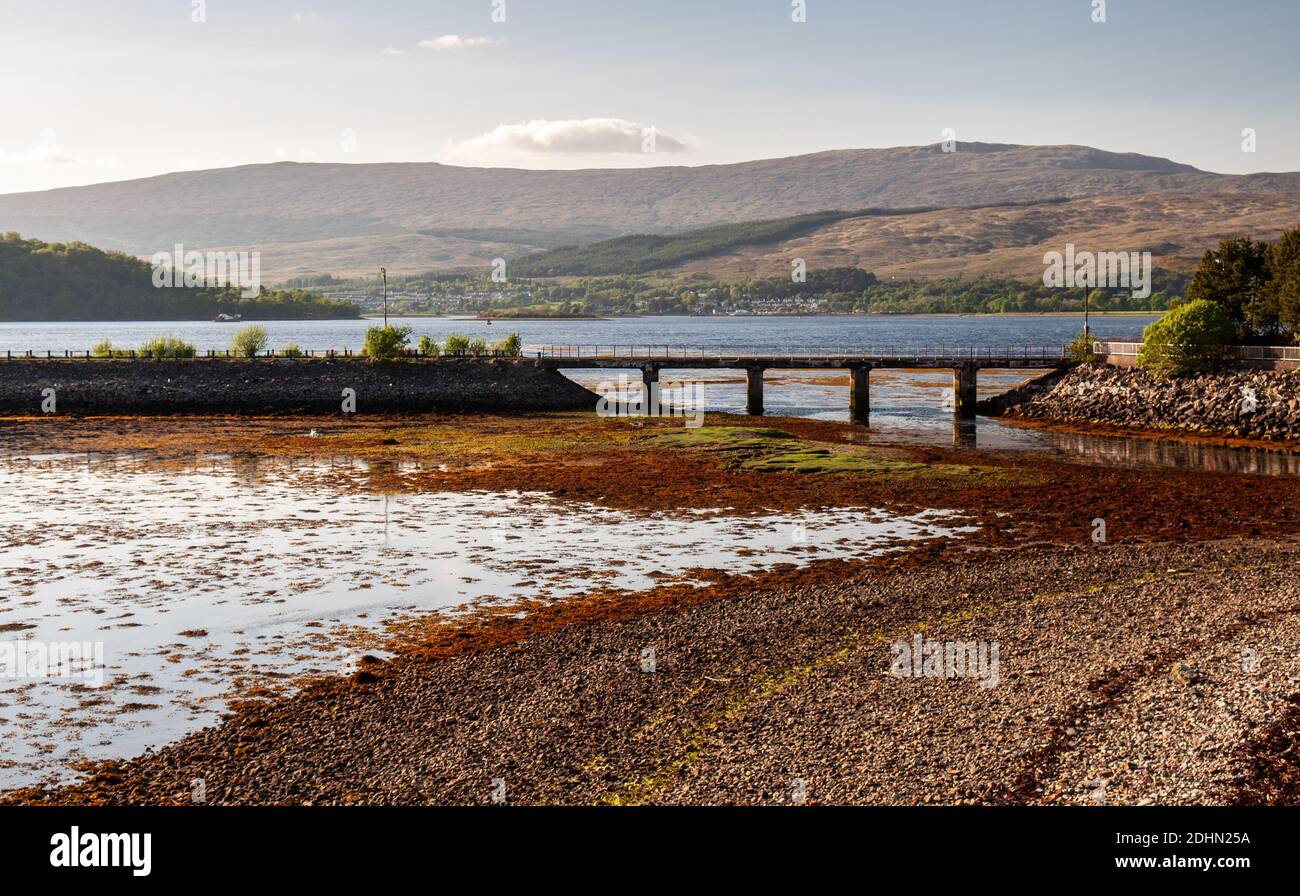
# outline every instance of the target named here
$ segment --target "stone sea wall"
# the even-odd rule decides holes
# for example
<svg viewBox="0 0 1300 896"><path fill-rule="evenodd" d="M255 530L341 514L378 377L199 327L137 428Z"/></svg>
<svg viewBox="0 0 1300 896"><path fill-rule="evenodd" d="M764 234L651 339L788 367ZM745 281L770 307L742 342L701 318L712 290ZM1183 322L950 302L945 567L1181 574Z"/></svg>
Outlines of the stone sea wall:
<svg viewBox="0 0 1300 896"><path fill-rule="evenodd" d="M344 389L354 390L356 413L515 412L595 409L598 396L556 372L523 360L444 360L436 362L371 363L361 359L193 360L141 361L117 360L25 360L0 361L0 415L39 415L49 406L51 388L55 413L79 415L236 413L245 414L343 413Z"/></svg>
<svg viewBox="0 0 1300 896"><path fill-rule="evenodd" d="M981 402L979 411L987 415L1047 422L1094 424L1149 430L1160 430L1265 440L1300 440L1300 370L1251 370L1160 380L1141 370L1098 365L1077 367L1063 374L1046 377L1003 396Z"/></svg>

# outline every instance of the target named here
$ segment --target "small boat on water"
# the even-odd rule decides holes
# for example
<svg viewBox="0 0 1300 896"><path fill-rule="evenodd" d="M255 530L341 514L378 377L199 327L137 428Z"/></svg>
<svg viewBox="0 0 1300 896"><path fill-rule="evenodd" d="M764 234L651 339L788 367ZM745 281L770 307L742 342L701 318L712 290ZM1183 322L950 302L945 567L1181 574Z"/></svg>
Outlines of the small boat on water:
<svg viewBox="0 0 1300 896"><path fill-rule="evenodd" d="M230 315L223 313L219 313L213 320L213 322L240 322L242 319L242 315Z"/></svg>

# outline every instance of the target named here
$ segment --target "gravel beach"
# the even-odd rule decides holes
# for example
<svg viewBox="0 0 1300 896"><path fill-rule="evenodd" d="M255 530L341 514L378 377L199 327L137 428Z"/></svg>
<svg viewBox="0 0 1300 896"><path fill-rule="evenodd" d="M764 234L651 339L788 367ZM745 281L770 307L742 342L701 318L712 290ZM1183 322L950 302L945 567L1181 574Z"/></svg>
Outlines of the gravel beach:
<svg viewBox="0 0 1300 896"><path fill-rule="evenodd" d="M1252 776L1252 745L1267 738L1300 687L1300 542L1271 541L1173 546L1084 546L982 551L923 564L887 563L838 585L766 590L615 620L568 626L490 650L370 664L356 677L251 711L141 759L102 768L88 783L49 796L61 803L187 803L193 779L203 778L209 803L489 803L567 803L766 804L1070 803L1165 804L1296 800ZM891 646L920 632L926 640L997 643L999 678L993 688L974 677L904 677L891 673Z"/></svg>

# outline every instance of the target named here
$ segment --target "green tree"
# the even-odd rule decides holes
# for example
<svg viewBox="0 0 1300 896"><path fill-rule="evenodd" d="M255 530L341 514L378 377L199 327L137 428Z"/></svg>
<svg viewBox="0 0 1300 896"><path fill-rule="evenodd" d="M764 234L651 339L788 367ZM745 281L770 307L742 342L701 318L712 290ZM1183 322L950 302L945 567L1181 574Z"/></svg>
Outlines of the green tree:
<svg viewBox="0 0 1300 896"><path fill-rule="evenodd" d="M1236 339L1249 342L1256 332L1275 333L1278 325L1276 310L1272 308L1267 294L1270 277L1269 248L1266 243L1243 238L1221 240L1218 247L1205 253L1188 287L1186 297L1189 302L1201 300L1214 302L1226 311L1236 330Z"/></svg>
<svg viewBox="0 0 1300 896"><path fill-rule="evenodd" d="M1182 375L1214 371L1222 367L1226 358L1225 347L1234 340L1236 332L1233 322L1223 307L1214 302L1202 299L1182 304L1145 328L1142 347L1139 352L1138 365L1158 376Z"/></svg>
<svg viewBox="0 0 1300 896"><path fill-rule="evenodd" d="M1268 250L1268 266L1272 277L1266 289L1267 303L1276 317L1277 329L1286 329L1296 338L1300 338L1300 226L1285 232Z"/></svg>

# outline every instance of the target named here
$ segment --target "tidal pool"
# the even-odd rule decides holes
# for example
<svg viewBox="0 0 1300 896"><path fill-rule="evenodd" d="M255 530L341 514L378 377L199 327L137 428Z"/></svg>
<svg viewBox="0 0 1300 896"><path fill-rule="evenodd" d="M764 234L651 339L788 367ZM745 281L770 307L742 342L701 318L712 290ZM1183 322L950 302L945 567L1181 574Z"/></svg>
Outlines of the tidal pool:
<svg viewBox="0 0 1300 896"><path fill-rule="evenodd" d="M725 509L641 515L557 500L542 492L382 493L357 489L349 477L362 463L345 459L303 462L208 457L161 464L143 455L86 454L0 457L0 720L9 734L0 757L0 787L70 779L84 760L134 755L218 720L232 697L287 688L304 674L348 674L361 655L385 644L385 623L428 612L454 613L475 605L540 597L558 600L597 588L640 590L670 581L690 581L693 568L745 572L816 559L873 556L927 538L958 537L973 530L947 510L898 515L871 508L810 509L799 513L734 514ZM92 645L75 675L25 659L59 644Z"/></svg>

